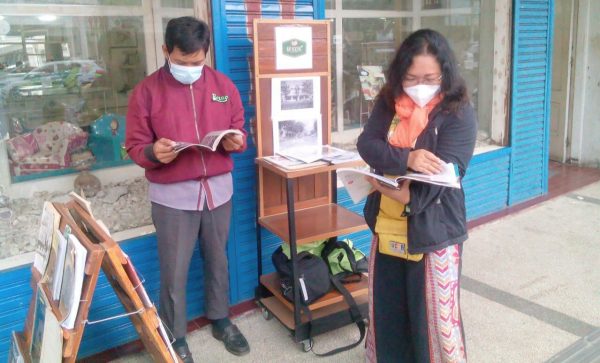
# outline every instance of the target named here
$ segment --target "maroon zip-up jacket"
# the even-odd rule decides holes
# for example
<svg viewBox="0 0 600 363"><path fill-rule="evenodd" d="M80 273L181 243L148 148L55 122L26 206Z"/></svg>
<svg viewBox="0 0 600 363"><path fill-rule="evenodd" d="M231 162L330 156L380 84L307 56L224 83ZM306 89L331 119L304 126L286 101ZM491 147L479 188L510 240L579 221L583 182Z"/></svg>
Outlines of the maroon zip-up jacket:
<svg viewBox="0 0 600 363"><path fill-rule="evenodd" d="M162 137L175 141L198 143L208 132L229 129L240 129L244 134L244 145L238 152L246 150L246 132L243 127L244 123L244 111L239 92L231 80L223 74L205 65L201 77L191 85L185 85L179 82L171 75L168 66L164 66L141 81L135 88L130 96L126 120L126 138L125 143L128 154L134 162L144 168L147 179L152 182L165 184L208 177L230 172L233 167L233 162L229 154L221 146L214 152L198 148L192 148L181 153L171 162L167 164L160 163L153 154L152 147L153 143Z"/></svg>

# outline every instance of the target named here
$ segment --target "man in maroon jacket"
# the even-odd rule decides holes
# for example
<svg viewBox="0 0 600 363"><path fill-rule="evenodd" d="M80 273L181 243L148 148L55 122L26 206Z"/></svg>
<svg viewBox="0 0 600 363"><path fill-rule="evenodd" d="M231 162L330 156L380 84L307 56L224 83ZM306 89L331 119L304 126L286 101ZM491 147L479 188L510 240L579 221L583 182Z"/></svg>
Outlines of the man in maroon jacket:
<svg viewBox="0 0 600 363"><path fill-rule="evenodd" d="M187 324L186 311L186 285L191 257L197 239L199 239L204 265L205 312L212 325L212 335L223 342L227 350L236 355L247 354L250 349L248 343L237 327L230 322L228 305L229 285L226 245L230 221L233 184L231 172L233 165L230 153L244 151L246 147L246 132L243 128L244 112L239 93L229 78L204 64L210 43L210 31L206 23L191 17L171 19L167 25L163 50L166 61L163 67L144 79L132 92L127 113L126 146L131 158L144 169L149 183L149 197L152 204L152 217L156 229L161 276L159 314L176 338L174 348L184 362L193 362L185 337ZM215 153L203 148L189 147L177 153L173 149L177 142L198 143L208 132L228 129L239 129L244 135L225 135Z"/></svg>

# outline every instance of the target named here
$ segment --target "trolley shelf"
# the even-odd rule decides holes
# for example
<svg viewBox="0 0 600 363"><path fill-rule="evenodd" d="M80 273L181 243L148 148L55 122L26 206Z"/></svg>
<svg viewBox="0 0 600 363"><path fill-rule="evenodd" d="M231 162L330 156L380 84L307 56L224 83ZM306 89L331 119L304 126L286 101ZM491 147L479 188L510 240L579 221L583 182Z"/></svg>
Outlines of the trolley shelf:
<svg viewBox="0 0 600 363"><path fill-rule="evenodd" d="M293 312L293 304L284 297L281 292L281 287L277 273L271 273L260 277L261 284L271 292L280 302L284 306L291 312ZM338 291L332 290L315 302L309 305L309 310L314 311L342 302L343 302L343 306L347 307L343 297ZM357 301L359 297L368 295L368 283L367 276L363 274L363 278L358 282L343 284L346 288Z"/></svg>
<svg viewBox="0 0 600 363"><path fill-rule="evenodd" d="M297 244L307 243L364 230L368 228L363 217L334 203L295 211L296 239ZM259 224L266 228L289 244L288 213L283 213L274 215L263 217L259 219Z"/></svg>
<svg viewBox="0 0 600 363"><path fill-rule="evenodd" d="M290 308L290 306L286 306L279 298L274 296L260 299L260 303L270 312L287 328L291 330L295 330L295 326L293 312ZM331 316L337 313L345 311L349 307L343 300L312 312L312 321ZM368 304L368 297L366 293L355 298L356 304L360 306ZM302 324L310 322L308 318L305 314L301 315Z"/></svg>

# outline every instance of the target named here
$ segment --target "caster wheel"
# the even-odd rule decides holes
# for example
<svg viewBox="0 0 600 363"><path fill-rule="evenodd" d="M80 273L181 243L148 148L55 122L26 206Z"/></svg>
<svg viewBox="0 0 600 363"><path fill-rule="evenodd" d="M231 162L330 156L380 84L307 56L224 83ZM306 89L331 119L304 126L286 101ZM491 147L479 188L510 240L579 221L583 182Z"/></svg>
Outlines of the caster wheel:
<svg viewBox="0 0 600 363"><path fill-rule="evenodd" d="M263 307L262 309L261 307L262 313L262 315L265 320L271 320L273 317L272 313L270 311Z"/></svg>
<svg viewBox="0 0 600 363"><path fill-rule="evenodd" d="M313 347L313 343L312 339L308 339L301 342L303 352L309 352L311 351Z"/></svg>

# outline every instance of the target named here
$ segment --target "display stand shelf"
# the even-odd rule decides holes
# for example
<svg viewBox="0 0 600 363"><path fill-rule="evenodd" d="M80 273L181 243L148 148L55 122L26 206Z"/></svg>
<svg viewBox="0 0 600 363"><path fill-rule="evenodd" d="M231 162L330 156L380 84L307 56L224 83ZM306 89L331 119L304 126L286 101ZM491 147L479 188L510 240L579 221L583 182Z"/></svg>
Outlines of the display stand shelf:
<svg viewBox="0 0 600 363"><path fill-rule="evenodd" d="M296 243L301 244L307 243L356 232L366 229L367 226L363 217L336 204L327 204L295 211ZM288 222L288 212L259 218L259 224L279 237L289 244L290 241L289 229Z"/></svg>
<svg viewBox="0 0 600 363"><path fill-rule="evenodd" d="M256 290L256 298L266 317L274 316L289 330L295 342L302 342L306 351L313 336L353 323L347 303L339 292L333 290L311 304L307 310L300 304L297 259L297 245L330 238L368 229L363 217L337 204L337 168L365 165L363 161L353 161L332 165L321 165L289 170L261 158L275 154L274 130L272 102L283 102L283 95L273 95L272 85L282 81L275 78L318 77L313 86L320 87L318 103L321 119L321 145L331 144L331 53L331 22L314 20L286 20L254 19L254 74L256 102L257 188L257 223L289 244L292 269L293 301L289 301L282 296L278 275L274 274L263 275L262 260L262 228L257 228L258 286ZM306 45L312 47L312 69L278 70L276 64L276 27L311 27L312 43ZM356 301L363 315L367 316L368 284L365 276L358 282L344 285Z"/></svg>
<svg viewBox="0 0 600 363"><path fill-rule="evenodd" d="M165 342L160 334L161 326L155 306L150 303L144 303L140 294L140 285L135 285L127 271L134 271L131 265L126 271L126 265L130 262L119 246L86 210L73 200L65 204L57 203L52 204L60 216L59 232L64 233L67 224L72 233L79 241L87 251L82 290L79 305L73 329L61 327L63 337L62 362L75 362L85 327L89 323L87 319L94 292L101 269L113 288L115 293L123 305L140 337L146 349L155 361L166 362L181 362L173 353L170 343ZM60 322L65 318L58 309L59 301L53 300L48 284L42 281L42 275L32 266L32 273L31 284L33 292L23 334L17 334L17 340L26 363L31 361L30 350L35 316L34 315L37 295L45 292L52 312Z"/></svg>
<svg viewBox="0 0 600 363"><path fill-rule="evenodd" d="M294 308L293 304L285 298L281 292L280 282L277 273L272 273L260 276L260 283L265 287L291 312L293 312ZM309 310L314 311L318 309L343 302L345 303L342 295L335 291L331 291L315 302L309 305ZM357 282L348 283L344 285L351 295L356 298L362 296L366 296L368 293L368 284L367 277L363 276L361 280Z"/></svg>

